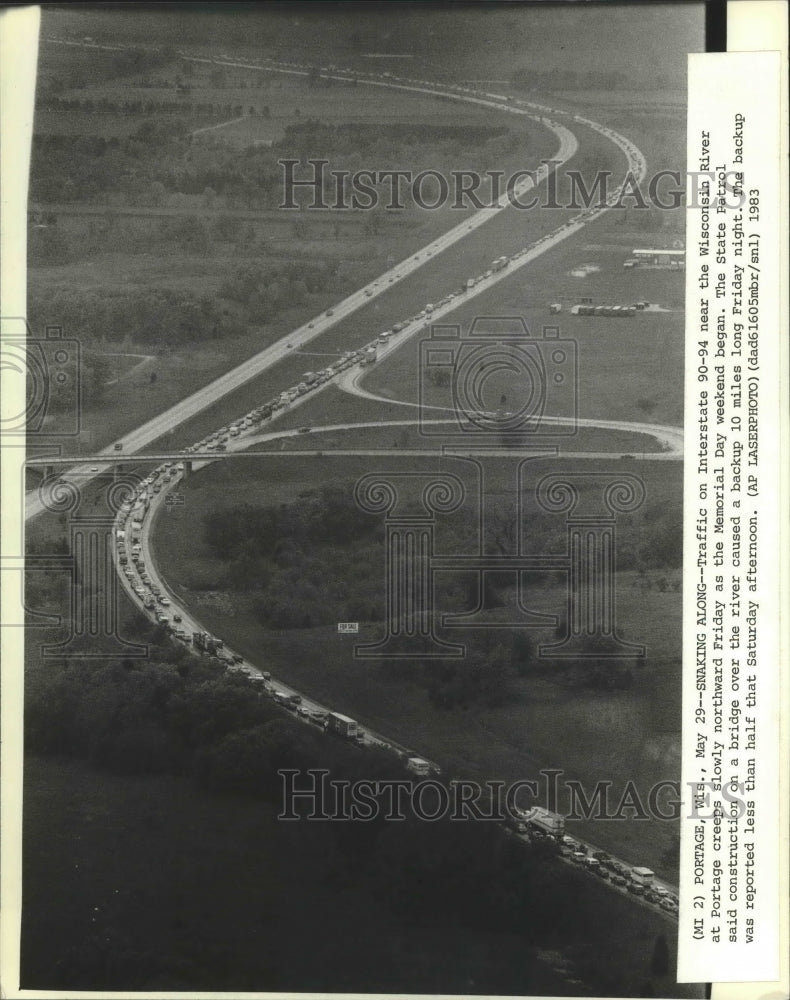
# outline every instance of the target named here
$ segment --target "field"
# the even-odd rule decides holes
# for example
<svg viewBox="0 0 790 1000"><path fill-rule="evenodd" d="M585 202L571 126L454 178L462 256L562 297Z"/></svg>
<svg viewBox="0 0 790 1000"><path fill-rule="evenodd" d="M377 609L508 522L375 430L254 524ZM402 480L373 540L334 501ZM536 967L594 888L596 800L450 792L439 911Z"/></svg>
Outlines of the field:
<svg viewBox="0 0 790 1000"><path fill-rule="evenodd" d="M591 418L682 424L683 391L682 378L666 380L666 370L682 371L684 315L683 310L683 272L640 269L625 271L621 265L639 239L637 233L623 239L629 250L611 244L612 236L605 219L590 225L584 245L569 240L440 322L458 324L467 336L476 317L506 316L523 317L533 336L540 339L544 326L559 326L561 338L575 341L578 361L578 416ZM419 341L428 337L427 333L396 348L382 365L373 367L360 386L374 393L415 401L418 397ZM629 319L572 316L568 308L587 295L596 304L627 304L637 301L654 302L667 312L642 312ZM597 270L577 278L572 272L595 260ZM559 315L550 315L548 306L554 301L564 306Z"/></svg>

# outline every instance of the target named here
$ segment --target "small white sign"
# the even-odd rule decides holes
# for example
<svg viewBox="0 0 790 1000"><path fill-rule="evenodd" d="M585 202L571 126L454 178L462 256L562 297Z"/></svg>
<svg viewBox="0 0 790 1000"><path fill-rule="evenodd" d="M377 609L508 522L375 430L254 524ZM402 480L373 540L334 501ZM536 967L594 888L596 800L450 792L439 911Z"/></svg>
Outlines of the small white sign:
<svg viewBox="0 0 790 1000"><path fill-rule="evenodd" d="M339 622L337 625L337 630L339 634L357 634L359 631L359 623L355 622Z"/></svg>

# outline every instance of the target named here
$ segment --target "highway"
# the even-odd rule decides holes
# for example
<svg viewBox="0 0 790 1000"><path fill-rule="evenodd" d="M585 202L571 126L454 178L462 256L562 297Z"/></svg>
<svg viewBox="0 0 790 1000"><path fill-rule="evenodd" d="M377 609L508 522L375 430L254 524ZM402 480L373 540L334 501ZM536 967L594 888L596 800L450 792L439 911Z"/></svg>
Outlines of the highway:
<svg viewBox="0 0 790 1000"><path fill-rule="evenodd" d="M472 216L321 314L123 437L123 455L135 454L171 430L203 411L284 359L291 350L298 350L423 266L436 255L465 238L501 210L515 211L505 193L493 206L480 209ZM543 105L522 101L516 106L500 95L460 94L439 85L401 83L394 79L385 81L359 80L364 83L407 91L450 97L507 113L516 114L539 120L557 134L560 146L550 168L544 163L536 173L536 178L526 177L514 190L520 196L527 193L573 156L578 148L576 137L567 127L546 116L560 114ZM528 248L513 266L485 277L474 288L466 290L463 299L468 300L488 290L518 267L524 267L609 209L602 207L589 209ZM577 115L572 119L610 138L625 153L630 171L641 179L647 173L644 157L625 137ZM62 478L84 486L95 475L93 462L75 464L73 475L65 472ZM33 519L46 509L37 491L26 494L25 520ZM228 65L307 75L308 69L275 65L257 66L227 61ZM114 456L114 446L110 445L97 454ZM608 197L611 204L615 204L618 191ZM195 57L195 61L213 62ZM338 75L339 80L351 78Z"/></svg>

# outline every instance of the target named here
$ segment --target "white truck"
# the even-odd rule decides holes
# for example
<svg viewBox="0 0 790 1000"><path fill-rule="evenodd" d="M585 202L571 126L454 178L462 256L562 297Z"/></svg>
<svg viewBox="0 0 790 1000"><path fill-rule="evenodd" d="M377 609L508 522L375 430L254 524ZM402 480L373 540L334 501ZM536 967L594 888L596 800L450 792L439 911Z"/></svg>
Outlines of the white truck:
<svg viewBox="0 0 790 1000"><path fill-rule="evenodd" d="M655 876L653 871L645 867L636 867L631 869L631 878L633 882L639 885L647 886L653 883Z"/></svg>
<svg viewBox="0 0 790 1000"><path fill-rule="evenodd" d="M405 765L407 770L418 776L428 776L431 772L431 766L430 762L422 758L415 756L413 756L408 758Z"/></svg>
<svg viewBox="0 0 790 1000"><path fill-rule="evenodd" d="M524 815L526 822L534 828L544 833L554 837L561 838L565 832L565 817L561 815L538 806L535 806Z"/></svg>
<svg viewBox="0 0 790 1000"><path fill-rule="evenodd" d="M360 726L356 721L340 713L334 712L330 712L327 716L326 723L329 731L346 738L352 739L358 735L360 731Z"/></svg>

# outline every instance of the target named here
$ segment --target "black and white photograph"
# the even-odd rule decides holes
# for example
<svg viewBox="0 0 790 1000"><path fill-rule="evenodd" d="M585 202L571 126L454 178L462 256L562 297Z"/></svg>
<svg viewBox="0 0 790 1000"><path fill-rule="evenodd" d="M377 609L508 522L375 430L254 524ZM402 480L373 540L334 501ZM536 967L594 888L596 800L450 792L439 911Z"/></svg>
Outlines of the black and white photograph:
<svg viewBox="0 0 790 1000"><path fill-rule="evenodd" d="M3 897L23 996L372 994L708 998L716 973L682 961L683 907L689 906L688 941L776 950L776 966L745 970L743 979L779 979L778 943L766 932L768 854L754 844L777 788L766 721L781 693L765 672L776 609L753 583L775 546L779 520L750 508L776 487L766 430L757 444L757 407L774 406L768 297L780 295L771 283L770 173L750 174L759 131L751 99L719 128L688 114L690 65L726 44L712 4L690 2L43 4L27 34L32 93L17 282L22 307L2 309L4 377L21 379L20 405L2 415L3 452L20 463L21 530L4 536L4 580L20 611L4 611L4 727L16 717L22 751L3 826L20 839L19 878Z"/></svg>

